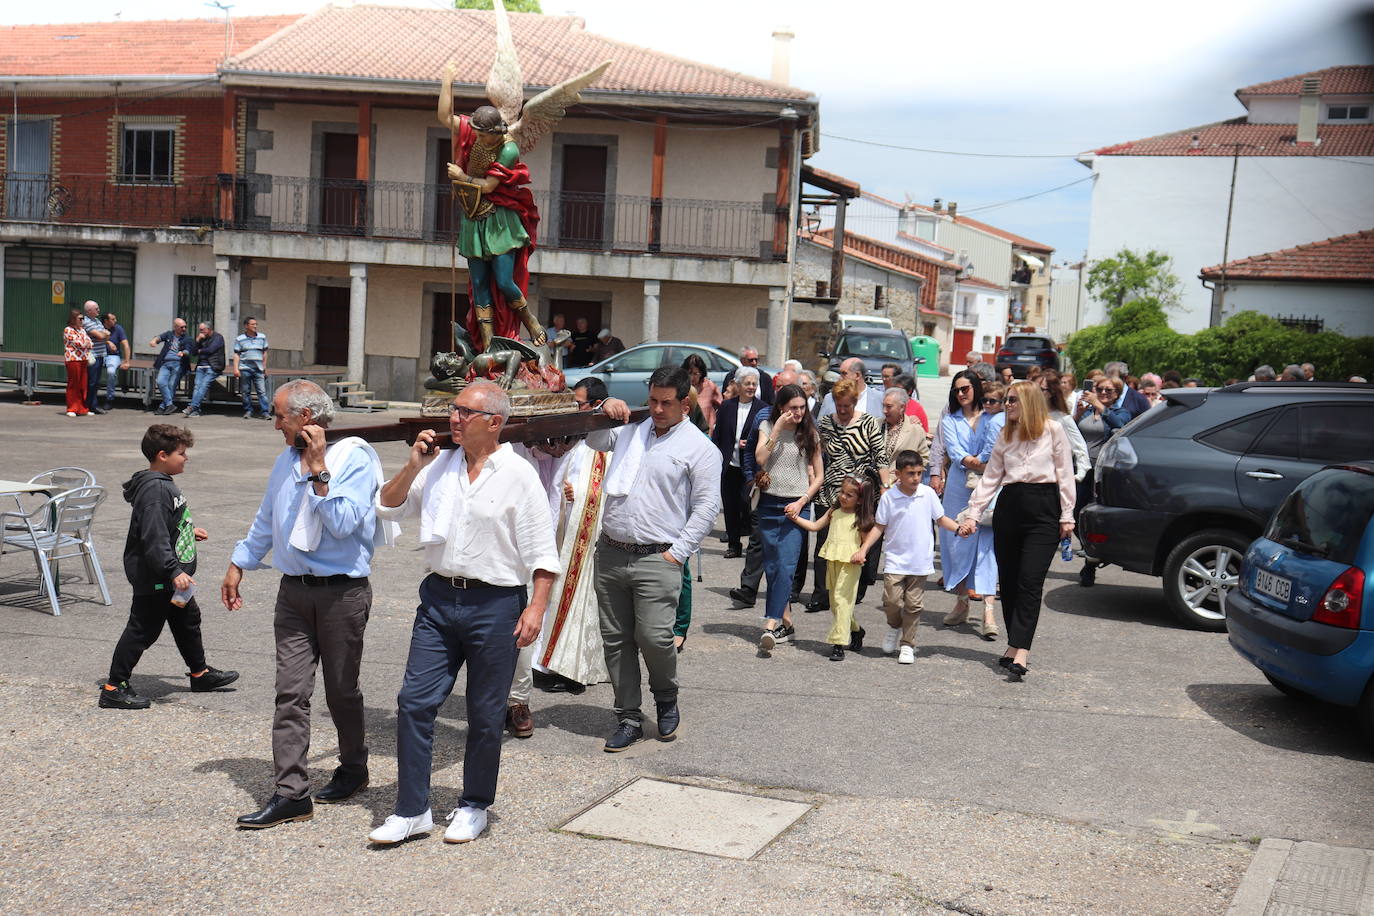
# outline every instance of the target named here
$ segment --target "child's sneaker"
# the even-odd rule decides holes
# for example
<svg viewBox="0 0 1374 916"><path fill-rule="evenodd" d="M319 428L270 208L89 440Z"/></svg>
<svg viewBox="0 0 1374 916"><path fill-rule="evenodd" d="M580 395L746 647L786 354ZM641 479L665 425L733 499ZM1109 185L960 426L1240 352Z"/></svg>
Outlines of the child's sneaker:
<svg viewBox="0 0 1374 916"><path fill-rule="evenodd" d="M909 646L902 646L897 660L899 664L913 664L915 660L914 649Z"/></svg>
<svg viewBox="0 0 1374 916"><path fill-rule="evenodd" d="M122 681L118 685L102 687L98 705L102 708L133 710L150 708L151 703L149 699L139 696L131 689L126 681Z"/></svg>
<svg viewBox="0 0 1374 916"><path fill-rule="evenodd" d="M240 675L237 671L223 671L207 666L205 672L198 676L188 675L192 692L209 692L232 683L238 679Z"/></svg>
<svg viewBox="0 0 1374 916"><path fill-rule="evenodd" d="M780 623L773 631L774 639L776 644L780 644L789 642L795 634L794 628L784 623Z"/></svg>
<svg viewBox="0 0 1374 916"><path fill-rule="evenodd" d="M900 628L889 628L887 635L885 636L882 649L885 655L891 655L896 653L902 632Z"/></svg>

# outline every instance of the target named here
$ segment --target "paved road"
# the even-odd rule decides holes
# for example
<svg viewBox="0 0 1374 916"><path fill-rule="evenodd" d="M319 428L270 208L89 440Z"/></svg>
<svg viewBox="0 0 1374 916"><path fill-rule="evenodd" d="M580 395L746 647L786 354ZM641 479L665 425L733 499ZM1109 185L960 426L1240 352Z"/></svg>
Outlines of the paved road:
<svg viewBox="0 0 1374 916"><path fill-rule="evenodd" d="M755 655L759 611L732 610L726 594L740 567L708 543L692 634L682 661L684 737L671 745L649 743L618 759L598 751L613 724L607 685L578 696L535 695L536 739L508 743L502 790L508 836L471 855L491 868L465 898L426 897L429 908L516 908L515 899L557 910L643 908L656 883L616 884L621 865L668 870L669 910L904 909L914 912L1223 912L1260 836L1374 848L1368 752L1354 736L1349 715L1283 698L1217 636L1177 628L1166 615L1155 580L1107 569L1093 590L1078 587L1072 566L1056 561L1029 678L1008 684L994 664L1001 647L937 625L952 599L929 592L917 665L902 668L871 649L837 664L824 659L825 615L798 614L799 641L764 660ZM394 798L394 707L422 563L411 532L397 549L378 553L363 683L377 764L367 805L295 832L273 831L264 839L240 838L226 826L263 796L269 782L268 725L272 703L271 572L248 574L245 610L231 615L210 603L233 543L247 528L281 437L268 424L221 415L190 421L200 438L181 482L198 524L211 530L200 561L210 663L244 672L236 691L191 696L168 636L145 656L133 684L160 702L139 720L94 709L96 690L123 622L129 594L118 565L129 512L117 485L142 464L136 444L150 417L131 410L73 421L51 403L33 409L0 400L0 476L15 478L68 462L89 467L116 492L99 514L98 542L115 597L113 608L86 601L95 589L73 581L63 616L52 619L32 596L33 566L21 555L0 562L0 711L13 724L0 737L21 778L0 799L30 819L79 816L83 833L118 824L179 860L232 871L234 879L203 877L210 898L256 910L241 855L264 866L289 853L316 870L323 844L356 843ZM697 857L589 841L546 832L633 775L656 775L815 800L819 811L753 863L700 865ZM110 862L83 872L102 847L37 844L12 826L0 828L0 840L23 867L0 880L0 897L39 877L65 877L37 909L57 908L118 883L122 900L147 902L149 890ZM464 713L457 698L443 710L437 744L436 794L457 787ZM521 894L505 899L498 854L540 856ZM388 899L331 891L302 906L307 912L362 904L389 911ZM319 702L316 766L332 766L333 735ZM858 611L870 632L880 627L875 593ZM400 444L379 449L389 469L403 460ZM349 866L385 886L365 855ZM187 837L169 840L158 819ZM928 390L924 400L935 417L939 400Z"/></svg>

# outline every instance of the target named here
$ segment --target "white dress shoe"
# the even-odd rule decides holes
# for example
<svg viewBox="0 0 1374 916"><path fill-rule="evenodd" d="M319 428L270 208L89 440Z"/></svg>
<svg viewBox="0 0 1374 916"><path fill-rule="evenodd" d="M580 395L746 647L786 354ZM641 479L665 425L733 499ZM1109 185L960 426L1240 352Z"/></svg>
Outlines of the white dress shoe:
<svg viewBox="0 0 1374 916"><path fill-rule="evenodd" d="M913 664L915 660L914 651L912 647L908 646L902 646L897 660L899 664Z"/></svg>
<svg viewBox="0 0 1374 916"><path fill-rule="evenodd" d="M368 838L371 843L382 845L394 845L414 836L430 833L434 827L431 811L428 809L420 815L413 817L405 817L397 815L388 816L383 824L370 833Z"/></svg>
<svg viewBox="0 0 1374 916"><path fill-rule="evenodd" d="M444 843L462 843L469 842L475 839L487 828L487 810L470 807L455 808L449 817L449 825L445 832Z"/></svg>
<svg viewBox="0 0 1374 916"><path fill-rule="evenodd" d="M900 628L889 628L888 632L884 639L882 650L884 654L891 655L896 653L902 632Z"/></svg>

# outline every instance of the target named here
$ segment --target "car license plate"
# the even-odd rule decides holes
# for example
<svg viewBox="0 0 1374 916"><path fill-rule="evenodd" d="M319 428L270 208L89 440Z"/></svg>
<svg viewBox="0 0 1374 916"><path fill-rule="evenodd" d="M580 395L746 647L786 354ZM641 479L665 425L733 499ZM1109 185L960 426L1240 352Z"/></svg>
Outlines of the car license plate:
<svg viewBox="0 0 1374 916"><path fill-rule="evenodd" d="M1020 355L1016 357L1018 362L1033 362L1036 358L1032 355Z"/></svg>
<svg viewBox="0 0 1374 916"><path fill-rule="evenodd" d="M1291 580L1271 573L1262 569L1256 569L1255 586L1257 591L1286 603L1290 600L1291 586Z"/></svg>

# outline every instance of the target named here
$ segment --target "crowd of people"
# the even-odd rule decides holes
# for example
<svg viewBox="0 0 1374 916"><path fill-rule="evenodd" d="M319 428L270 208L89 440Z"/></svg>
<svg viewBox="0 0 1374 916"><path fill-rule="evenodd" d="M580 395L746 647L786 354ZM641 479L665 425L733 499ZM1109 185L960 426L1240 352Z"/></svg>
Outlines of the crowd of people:
<svg viewBox="0 0 1374 916"><path fill-rule="evenodd" d="M394 544L402 523L414 523L427 565L397 705L398 792L394 810L368 837L374 844L391 845L435 830L429 787L436 715L466 668L467 731L462 794L450 815L445 841L468 842L482 834L497 790L503 729L520 739L532 736L531 686L575 692L609 679L615 725L602 749L618 754L646 738L643 680L654 700L652 737L669 742L680 734L678 658L686 647L692 608L691 561L724 508L726 557L744 559L735 605L753 606L767 593L757 652L764 658L796 637L794 611L810 571L814 587L805 612L831 612L824 638L832 662L862 649L868 633L858 606L882 576L882 653L907 666L915 662L926 582L938 569L955 604L942 623L996 641L999 597L1007 643L997 662L1013 682L1028 676L1046 576L1056 552L1068 553L1078 511L1091 494L1092 460L1113 432L1151 407L1160 390L1189 383L1169 373L1135 379L1119 361L1087 373L1081 390L1073 374L1035 368L1008 383L972 353L933 423L912 397L914 384L891 365L871 387L861 360L846 360L823 398L813 375L791 360L774 375L759 368L757 351L747 347L741 364L717 388L698 356L654 372L648 381L648 418L637 422L596 376L573 384L579 410L598 410L622 425L577 438L515 446L499 441L512 406L504 389L483 379L468 383L449 406L452 449L441 449L432 430L421 430L401 469L388 478L373 447L356 436L325 444L335 405L319 385L296 379L275 391L270 415L284 440L252 525L235 547L219 590L222 606L233 612L245 605L245 574L275 565L276 705L272 722L273 789L263 808L237 818L243 829L312 819L316 804L343 802L369 786L368 745L359 673L372 595L370 576L375 549ZM219 689L240 676L207 663L195 590L198 542L205 540L173 478L185 471L192 433L157 423L142 438L148 466L124 485L132 510L123 563L135 597L98 702L105 709L147 709L128 681L145 650L170 626L194 691ZM224 369L224 343L207 324L188 342L184 321L153 341L163 347L159 381L173 388L185 353L199 354L208 376ZM338 737L339 763L327 784L312 793L308 769L312 699L317 668ZM117 317L73 313L67 329L76 392L84 391L83 352L102 344L112 357L127 358L127 336L116 336ZM250 320L233 347L236 372L259 372L265 343ZM86 316L100 321L106 337L87 329ZM192 404L199 404L207 383L198 378Z"/></svg>

